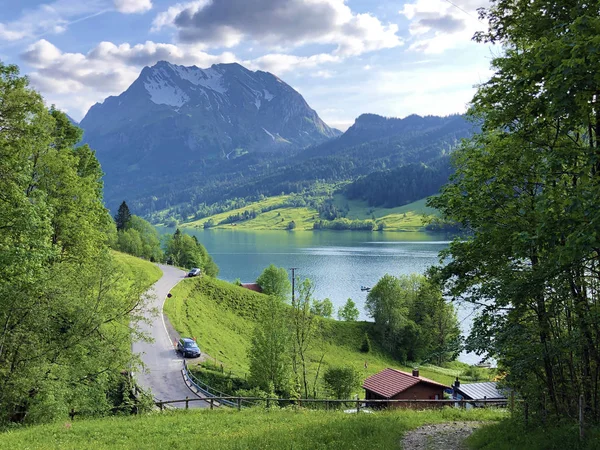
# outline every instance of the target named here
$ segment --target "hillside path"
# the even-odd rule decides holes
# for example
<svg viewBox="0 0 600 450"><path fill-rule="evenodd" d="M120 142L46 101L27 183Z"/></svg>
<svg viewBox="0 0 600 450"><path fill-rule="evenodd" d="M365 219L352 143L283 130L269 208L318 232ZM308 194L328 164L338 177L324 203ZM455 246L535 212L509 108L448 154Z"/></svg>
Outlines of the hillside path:
<svg viewBox="0 0 600 450"><path fill-rule="evenodd" d="M486 424L485 422L472 421L474 422L454 422L425 425L420 427L405 434L402 440L402 449L413 450L462 450L467 448L464 442L466 438L472 434L474 430Z"/></svg>
<svg viewBox="0 0 600 450"><path fill-rule="evenodd" d="M174 267L158 264L163 273L162 278L158 280L148 292L151 297L145 311L145 316L151 323L140 323L141 330L153 338L153 342L134 342L132 348L134 353L139 354L146 370L139 372L136 376L139 385L146 390L150 389L156 401L177 400L198 397L185 384L181 371L183 364L183 358L174 349L174 340L177 336L171 335L167 329L167 321L163 314L163 306L167 295L173 287L185 277L186 273ZM203 401L194 401L189 403L190 408L208 407L208 403ZM184 402L171 405L180 408L185 408Z"/></svg>

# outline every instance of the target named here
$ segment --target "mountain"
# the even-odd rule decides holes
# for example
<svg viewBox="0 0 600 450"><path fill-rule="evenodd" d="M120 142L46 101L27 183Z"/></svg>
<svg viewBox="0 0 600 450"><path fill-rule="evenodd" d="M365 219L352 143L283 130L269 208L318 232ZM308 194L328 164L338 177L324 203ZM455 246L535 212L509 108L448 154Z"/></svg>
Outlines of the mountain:
<svg viewBox="0 0 600 450"><path fill-rule="evenodd" d="M145 67L131 86L119 96L112 96L92 107L79 125L84 131L84 141L94 148L105 172L105 198L110 208L125 198L135 201L142 197L163 197L174 191L174 186L186 186L207 174L213 174L214 168L247 153L284 153L317 144L338 136L340 132L327 126L297 91L270 72L251 71L238 64L216 64L207 69L175 65L162 61L151 67Z"/></svg>
<svg viewBox="0 0 600 450"><path fill-rule="evenodd" d="M170 212L175 212L182 221L204 209L203 204L223 203L230 199L239 198L256 199L262 196L274 196L283 193L306 192L308 196L324 183L352 182L345 191L349 197L367 200L372 205L399 206L435 193L439 187L446 182L451 171L449 156L462 138L469 137L476 128L461 115L453 115L445 117L427 116L410 116L404 119L391 119L371 114L360 116L352 127L339 137L276 159L260 160L249 154L236 159L227 167L225 172L217 173L171 195ZM156 209L169 208L164 203L154 202Z"/></svg>

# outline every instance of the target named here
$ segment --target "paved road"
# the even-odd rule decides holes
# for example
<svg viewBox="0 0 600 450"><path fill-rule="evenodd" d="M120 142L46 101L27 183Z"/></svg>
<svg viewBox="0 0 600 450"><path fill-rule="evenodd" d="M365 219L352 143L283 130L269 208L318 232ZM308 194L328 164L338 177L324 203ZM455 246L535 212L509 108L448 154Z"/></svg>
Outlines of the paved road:
<svg viewBox="0 0 600 450"><path fill-rule="evenodd" d="M193 399L196 395L185 385L181 372L183 359L174 349L173 340L169 335L163 317L163 304L168 293L175 285L185 277L186 273L172 266L158 265L164 276L153 286L149 292L153 297L148 304L146 316L150 319L150 323L141 323L139 327L153 338L154 342L134 342L132 352L140 354L143 362L146 367L145 371L137 374L137 380L142 388L151 390L155 399L160 401L185 399L186 395ZM207 407L207 403L203 401L190 402L190 407ZM172 405L178 407L185 407L184 403ZM159 313L152 314L153 309Z"/></svg>

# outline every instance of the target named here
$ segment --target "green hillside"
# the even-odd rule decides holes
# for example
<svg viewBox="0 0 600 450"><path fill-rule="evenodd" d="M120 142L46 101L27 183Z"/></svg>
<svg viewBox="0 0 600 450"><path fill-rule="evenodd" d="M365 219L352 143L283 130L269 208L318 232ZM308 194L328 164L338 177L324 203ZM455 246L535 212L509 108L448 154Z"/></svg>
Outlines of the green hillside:
<svg viewBox="0 0 600 450"><path fill-rule="evenodd" d="M195 337L203 351L219 364L223 364L225 371L230 371L244 379L248 371L248 353L256 315L264 302L265 296L220 280L207 277L186 280L178 285L172 292L173 296L165 303L165 311L174 327L181 335ZM374 324L370 322L343 322L330 319L319 319L319 331L309 350L310 368L313 379L320 359L324 354L321 375L327 366L351 366L364 378L387 367L410 371L412 367L403 366L382 351L373 343L373 352L361 354L360 349L365 332L372 334ZM451 364L452 370L430 366L421 368L421 375L449 385L457 374L466 369L467 365L455 362Z"/></svg>
<svg viewBox="0 0 600 450"><path fill-rule="evenodd" d="M126 279L140 283L144 288L148 288L151 286L162 277L162 271L153 263L121 252L113 251L115 259L119 265L121 273L123 274Z"/></svg>
<svg viewBox="0 0 600 450"><path fill-rule="evenodd" d="M286 195L267 198L233 210L217 214L194 221L181 224L182 227L204 228L206 222L211 221L215 224L213 228L227 229L262 230L286 230L291 221L295 222L295 230L313 230L314 222L320 220L318 211L312 207L295 207L285 206L292 196ZM375 223L384 222L384 231L422 231L427 216L437 214L436 210L426 206L426 199L422 199L412 203L398 207L392 208L370 207L365 200L349 200L342 194L334 194L333 203L338 209L346 211L346 218L353 220L371 220L375 218ZM221 223L231 216L254 211L257 217L232 223Z"/></svg>

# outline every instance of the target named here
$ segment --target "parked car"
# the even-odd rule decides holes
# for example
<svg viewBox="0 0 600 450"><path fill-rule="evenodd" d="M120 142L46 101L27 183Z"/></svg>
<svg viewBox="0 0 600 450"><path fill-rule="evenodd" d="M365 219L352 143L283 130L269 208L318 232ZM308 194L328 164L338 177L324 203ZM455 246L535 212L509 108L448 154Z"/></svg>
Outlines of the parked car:
<svg viewBox="0 0 600 450"><path fill-rule="evenodd" d="M201 353L200 349L194 340L190 338L180 338L177 344L177 351L181 353L183 357L200 357Z"/></svg>
<svg viewBox="0 0 600 450"><path fill-rule="evenodd" d="M193 268L189 271L188 276L188 277L192 277L197 276L201 274L201 269L197 268Z"/></svg>

